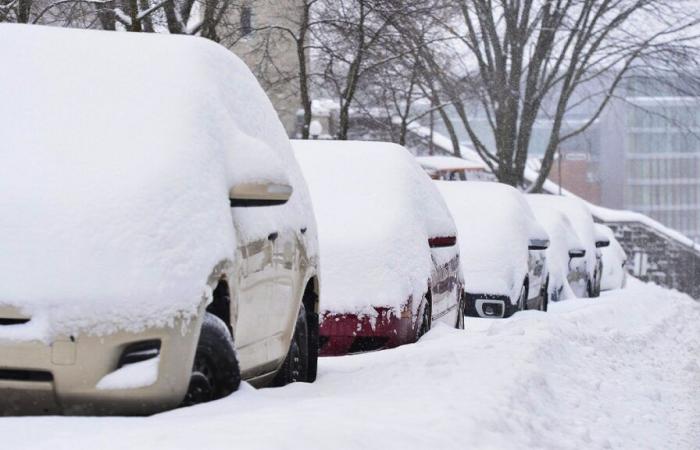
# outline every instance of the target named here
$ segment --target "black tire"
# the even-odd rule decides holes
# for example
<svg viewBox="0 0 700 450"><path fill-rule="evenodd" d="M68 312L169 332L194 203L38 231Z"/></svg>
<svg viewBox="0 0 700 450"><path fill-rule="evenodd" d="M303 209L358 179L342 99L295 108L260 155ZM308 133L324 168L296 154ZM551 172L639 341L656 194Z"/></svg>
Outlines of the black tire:
<svg viewBox="0 0 700 450"><path fill-rule="evenodd" d="M429 331L432 327L432 304L430 298L426 297L424 300L424 305L422 309L421 316L421 320L420 325L417 332L416 340L418 340Z"/></svg>
<svg viewBox="0 0 700 450"><path fill-rule="evenodd" d="M281 387L291 383L300 381L304 382L309 380L308 372L309 360L309 337L306 312L302 303L297 318L294 333L286 358L275 377L272 385Z"/></svg>
<svg viewBox="0 0 700 450"><path fill-rule="evenodd" d="M225 323L215 315L207 312L204 317L191 374L188 390L182 405L187 406L214 400L225 397L238 389L241 381L240 371L231 334Z"/></svg>
<svg viewBox="0 0 700 450"><path fill-rule="evenodd" d="M317 375L319 352L319 329L320 325L319 320L319 316L317 312L313 310L309 311L306 311L308 338L308 356L307 379L306 381L311 383L316 380Z"/></svg>

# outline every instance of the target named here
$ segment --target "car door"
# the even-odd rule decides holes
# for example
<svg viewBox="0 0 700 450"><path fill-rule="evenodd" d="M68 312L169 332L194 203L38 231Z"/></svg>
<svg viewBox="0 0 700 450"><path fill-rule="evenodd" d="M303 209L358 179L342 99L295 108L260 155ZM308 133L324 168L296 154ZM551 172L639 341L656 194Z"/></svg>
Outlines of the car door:
<svg viewBox="0 0 700 450"><path fill-rule="evenodd" d="M268 332L270 337L269 356L271 360L277 360L287 355L289 339L294 329L300 303L300 285L303 281L300 266L300 236L290 230L275 233L273 243L273 260L275 276L272 299L269 310Z"/></svg>
<svg viewBox="0 0 700 450"><path fill-rule="evenodd" d="M243 378L251 377L266 370L265 365L270 362L269 355L269 311L275 291L275 280L276 272L274 260L274 241L267 237L243 243L239 246L240 261L239 296L235 340Z"/></svg>

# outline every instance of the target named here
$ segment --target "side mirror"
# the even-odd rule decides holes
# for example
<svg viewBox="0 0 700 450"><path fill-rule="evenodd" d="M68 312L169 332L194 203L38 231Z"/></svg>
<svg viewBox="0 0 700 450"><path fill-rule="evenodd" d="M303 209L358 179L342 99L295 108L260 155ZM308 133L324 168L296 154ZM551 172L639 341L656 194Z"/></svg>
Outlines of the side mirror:
<svg viewBox="0 0 700 450"><path fill-rule="evenodd" d="M441 248L454 246L456 243L456 236L447 236L445 237L434 237L429 239L429 248Z"/></svg>
<svg viewBox="0 0 700 450"><path fill-rule="evenodd" d="M550 242L546 239L530 239L528 249L531 250L546 250L549 246Z"/></svg>
<svg viewBox="0 0 700 450"><path fill-rule="evenodd" d="M610 245L610 241L608 240L597 240L595 244L596 248L602 248L607 247Z"/></svg>
<svg viewBox="0 0 700 450"><path fill-rule="evenodd" d="M229 195L231 207L244 207L267 206L272 206L285 204L289 199L293 193L293 189L290 185L275 183L242 183L231 188Z"/></svg>
<svg viewBox="0 0 700 450"><path fill-rule="evenodd" d="M573 249L568 252L569 256L571 259L584 257L586 254L586 250L584 249Z"/></svg>

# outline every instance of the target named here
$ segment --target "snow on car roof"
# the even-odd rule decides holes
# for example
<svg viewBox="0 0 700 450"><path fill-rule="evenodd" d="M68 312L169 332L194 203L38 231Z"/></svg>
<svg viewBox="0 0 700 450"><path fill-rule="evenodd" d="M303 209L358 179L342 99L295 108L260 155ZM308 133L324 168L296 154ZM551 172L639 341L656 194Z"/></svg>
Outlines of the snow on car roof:
<svg viewBox="0 0 700 450"><path fill-rule="evenodd" d="M429 237L454 236L456 231L451 216L438 192L425 172L421 169L407 150L395 144L375 142L331 141L292 141L294 150L308 184L318 221L321 262L322 308L326 311L371 314L376 313L371 306L389 306L398 310L411 295L420 299L427 290L427 284L431 271L431 254L428 244Z"/></svg>
<svg viewBox="0 0 700 450"><path fill-rule="evenodd" d="M204 295L207 279L216 264L235 255L237 239L262 236L281 227L309 226L315 232L308 196L285 133L271 105L248 68L230 52L213 42L192 37L61 29L35 26L0 25L0 99L0 133L3 143L0 159L0 303L20 307L35 319L51 317L43 335L84 330L96 333L111 332L115 326L131 330L171 323L174 316L194 314ZM295 191L288 205L237 213L240 235L235 237L227 193L233 184L246 181L291 181Z"/></svg>
<svg viewBox="0 0 700 450"><path fill-rule="evenodd" d="M529 239L547 239L546 233L536 221L522 194L514 188L504 184L492 182L458 181L435 181L448 206L458 227L458 238L460 246L460 255L467 291L471 293L480 293L516 296L527 273Z"/></svg>
<svg viewBox="0 0 700 450"><path fill-rule="evenodd" d="M442 171L443 170L483 170L485 166L481 163L471 161L461 158L450 156L423 156L415 158L422 167L429 169Z"/></svg>

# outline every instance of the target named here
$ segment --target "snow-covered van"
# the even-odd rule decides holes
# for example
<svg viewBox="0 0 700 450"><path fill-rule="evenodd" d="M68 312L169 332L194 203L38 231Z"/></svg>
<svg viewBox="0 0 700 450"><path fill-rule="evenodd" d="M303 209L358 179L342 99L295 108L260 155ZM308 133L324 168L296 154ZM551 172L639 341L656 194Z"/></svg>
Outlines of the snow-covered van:
<svg viewBox="0 0 700 450"><path fill-rule="evenodd" d="M430 179L407 150L395 144L378 142L326 141L293 141L294 150L309 187L318 223L322 275L320 341L322 355L333 356L392 347L415 341L439 322L458 328L464 327L463 288L455 226L447 208Z"/></svg>
<svg viewBox="0 0 700 450"><path fill-rule="evenodd" d="M535 218L523 195L513 187L496 182L435 181L450 210L458 228L462 269L464 273L466 296L466 314L471 316L495 318L508 317L520 310L527 309L547 310L548 272L545 251L549 245L549 236Z"/></svg>
<svg viewBox="0 0 700 450"><path fill-rule="evenodd" d="M309 196L284 130L272 106L248 68L230 52L213 42L194 37L58 29L38 26L0 25L0 211L0 413L143 414L218 398L236 389L242 378L257 386L314 380L316 372L318 328L318 286L316 226Z"/></svg>

